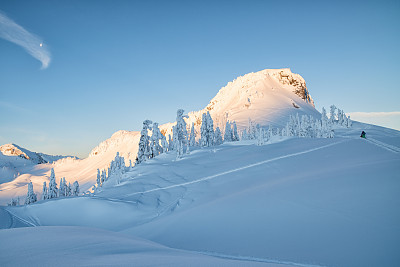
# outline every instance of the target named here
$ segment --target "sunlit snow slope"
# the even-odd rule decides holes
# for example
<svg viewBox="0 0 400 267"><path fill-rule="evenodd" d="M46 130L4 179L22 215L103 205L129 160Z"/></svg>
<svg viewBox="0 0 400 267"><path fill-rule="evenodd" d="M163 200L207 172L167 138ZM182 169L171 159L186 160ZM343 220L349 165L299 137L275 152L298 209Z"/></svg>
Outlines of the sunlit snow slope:
<svg viewBox="0 0 400 267"><path fill-rule="evenodd" d="M5 208L19 222L39 226L80 226L100 228L122 234L130 238L136 236L170 247L233 259L272 263L283 263L301 266L397 266L400 259L400 216L398 209L400 202L400 132L380 127L355 122L353 128L337 129L335 139L291 138L287 139L275 138L268 145L255 146L252 141L233 142L210 148L196 149L176 162L174 153L163 154L136 167L126 174L119 185L114 185L113 181L106 182L101 192L93 197L79 197L44 201L28 206ZM367 131L367 140L359 137L361 130ZM11 234L7 240L12 240Z"/></svg>
<svg viewBox="0 0 400 267"><path fill-rule="evenodd" d="M283 127L290 114L306 114L319 117L319 113L314 108L313 100L308 92L305 81L300 75L292 73L289 69L267 69L254 73L249 73L236 79L220 89L217 94L203 110L189 113L188 127L195 121L196 131L200 131L201 117L203 113L209 111L214 119L214 127L219 127L223 133L227 120L236 121L239 130L248 126L249 119L264 126L269 125ZM141 128L136 131L118 131L91 151L88 158L80 160L72 159L60 160L53 164L42 164L38 166L31 166L24 170L24 174L19 176L14 180L0 180L0 201L0 205L5 205L12 197L23 196L27 193L27 182L32 181L35 192L41 193L43 181L49 182L50 170L54 166L57 179L65 176L67 181L71 182L78 180L83 191L89 189L95 182L97 169L106 169L118 151L127 161L131 159L134 163L137 153L137 147ZM171 132L172 122L160 126L162 132L168 136ZM171 114L171 119L175 119L176 114Z"/></svg>

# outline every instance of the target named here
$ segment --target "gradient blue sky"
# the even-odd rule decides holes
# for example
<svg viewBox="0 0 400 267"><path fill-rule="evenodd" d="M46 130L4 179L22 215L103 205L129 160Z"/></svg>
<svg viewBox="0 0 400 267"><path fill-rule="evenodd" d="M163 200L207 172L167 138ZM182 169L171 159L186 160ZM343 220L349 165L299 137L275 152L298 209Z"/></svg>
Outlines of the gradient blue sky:
<svg viewBox="0 0 400 267"><path fill-rule="evenodd" d="M0 144L13 142L34 151L56 154L72 154L85 157L92 148L118 130L140 130L142 121L148 118L161 123L174 121L177 107L189 111L204 108L221 87L238 76L268 68L289 67L304 77L317 109L334 103L347 112L391 112L400 110L400 83L398 79L400 71L400 1L150 1L34 1L2 0L0 4L0 11L30 32L41 37L51 53L51 63L47 69L41 70L41 63L12 42L0 38Z"/></svg>

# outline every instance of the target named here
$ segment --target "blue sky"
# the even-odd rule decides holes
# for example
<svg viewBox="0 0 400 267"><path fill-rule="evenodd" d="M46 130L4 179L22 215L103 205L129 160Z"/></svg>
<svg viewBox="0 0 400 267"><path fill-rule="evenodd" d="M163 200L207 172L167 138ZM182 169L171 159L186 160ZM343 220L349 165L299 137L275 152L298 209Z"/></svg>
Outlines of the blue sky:
<svg viewBox="0 0 400 267"><path fill-rule="evenodd" d="M48 68L41 69L42 63L25 51L22 47L0 38L0 143L15 143L32 150L56 154L72 154L84 157L95 146L118 130L140 130L142 121L148 118L161 123L173 121L178 107L189 111L203 108L221 87L238 76L268 68L290 67L292 71L303 76L319 110L333 103L347 112L400 112L400 84L397 80L400 69L400 1L392 1L265 1L33 1L5 0L0 2L0 12L41 39L51 58Z"/></svg>

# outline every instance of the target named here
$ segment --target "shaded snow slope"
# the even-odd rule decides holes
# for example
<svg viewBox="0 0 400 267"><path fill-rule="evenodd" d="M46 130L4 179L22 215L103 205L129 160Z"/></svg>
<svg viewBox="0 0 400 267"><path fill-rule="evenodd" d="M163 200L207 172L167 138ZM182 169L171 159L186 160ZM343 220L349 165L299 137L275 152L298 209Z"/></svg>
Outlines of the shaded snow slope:
<svg viewBox="0 0 400 267"><path fill-rule="evenodd" d="M294 266L287 264L271 264L252 261L224 259L170 248L139 238L132 237L122 234L93 228L73 227L35 227L4 230L0 230L0 251L0 266L116 266L245 266L262 266L277 267Z"/></svg>
<svg viewBox="0 0 400 267"><path fill-rule="evenodd" d="M213 148L197 149L176 162L174 154L167 153L142 164L125 174L121 184L115 186L112 180L106 183L101 192L94 197L80 197L43 201L30 206L5 208L16 218L41 226L62 225L95 227L141 237L169 247L234 258L255 259L271 262L291 262L308 265L337 266L396 266L400 259L400 216L397 211L400 203L400 181L398 176L400 163L400 132L379 127L356 123L353 128L338 130L335 139L310 139L306 138L276 139L264 146L256 146L248 141L229 143ZM360 130L366 130L368 140L359 138Z"/></svg>
<svg viewBox="0 0 400 267"><path fill-rule="evenodd" d="M223 135L225 128L226 121L236 121L239 131L249 126L249 119L264 126L284 126L288 119L290 114L311 115L319 118L320 114L314 108L313 101L309 93L304 80L300 75L292 73L289 69L267 69L254 73L250 73L238 78L221 88L217 94L203 110L189 113L188 128L194 121L196 130L200 133L201 115L209 110L214 120L214 127L219 126ZM32 181L36 193L41 193L43 181L49 182L50 169L54 166L57 181L62 177L71 182L78 180L82 190L88 190L95 182L97 170L107 168L118 151L126 160L127 164L130 158L133 163L137 154L140 132L122 130L115 133L108 139L104 141L91 151L88 158L82 160L70 159L60 159L52 165L48 164L41 166L28 166L22 171L17 171L7 165L4 169L0 169L0 182L8 184L0 185L0 205L4 205L13 197L26 195L28 182ZM172 132L173 123L168 123L160 126L160 130L168 137ZM175 114L171 114L171 118L175 118Z"/></svg>

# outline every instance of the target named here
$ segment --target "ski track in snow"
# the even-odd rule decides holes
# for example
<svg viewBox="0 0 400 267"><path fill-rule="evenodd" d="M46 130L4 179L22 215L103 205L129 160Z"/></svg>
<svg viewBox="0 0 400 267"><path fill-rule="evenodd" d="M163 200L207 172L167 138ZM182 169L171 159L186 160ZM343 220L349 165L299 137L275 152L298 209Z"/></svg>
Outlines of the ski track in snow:
<svg viewBox="0 0 400 267"><path fill-rule="evenodd" d="M9 228L14 228L12 227L15 223L15 219L17 219L26 224L33 227L34 227L38 226L32 222L26 220L16 215L12 212L9 210L5 208L4 207L4 211L8 213L9 214L11 219L11 223Z"/></svg>
<svg viewBox="0 0 400 267"><path fill-rule="evenodd" d="M370 143L387 150L394 153L400 153L400 148L396 147L397 146L390 145L385 143L372 138L371 138L364 139Z"/></svg>
<svg viewBox="0 0 400 267"><path fill-rule="evenodd" d="M238 256L223 254L218 253L214 252L194 251L190 251L197 253L206 255L225 259L229 259L243 261L250 261L268 263L276 264L287 265L302 267L325 267L322 265L308 264L292 262L288 261L282 261L278 260L261 258L246 256Z"/></svg>
<svg viewBox="0 0 400 267"><path fill-rule="evenodd" d="M251 164L241 167L230 170L220 173L208 176L201 178L188 182L162 187L147 190L139 192L137 192L125 195L123 197L148 193L163 190L189 185L209 180L235 172L243 170L261 165L272 162L278 160L296 156L312 152L329 147L330 147L344 142L348 140L344 140L337 142L319 147L299 152L286 155Z"/></svg>

